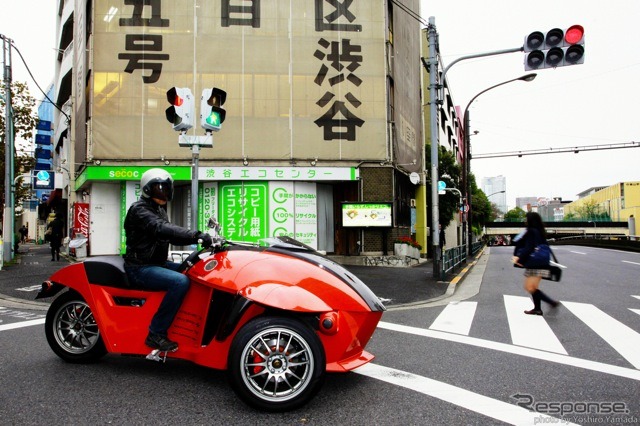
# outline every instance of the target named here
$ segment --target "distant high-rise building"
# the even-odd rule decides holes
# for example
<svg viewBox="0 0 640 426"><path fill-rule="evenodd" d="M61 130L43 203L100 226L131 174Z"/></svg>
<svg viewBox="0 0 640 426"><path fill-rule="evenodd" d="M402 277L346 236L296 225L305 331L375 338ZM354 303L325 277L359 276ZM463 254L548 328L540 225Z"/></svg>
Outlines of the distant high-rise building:
<svg viewBox="0 0 640 426"><path fill-rule="evenodd" d="M525 211L525 212L532 211L532 207L533 208L538 206L538 197L517 197L516 200L516 207L519 207Z"/></svg>
<svg viewBox="0 0 640 426"><path fill-rule="evenodd" d="M501 175L496 177L487 177L483 178L481 183L483 192L487 195L489 201L497 206L498 210L503 214L507 212L506 193L506 178Z"/></svg>

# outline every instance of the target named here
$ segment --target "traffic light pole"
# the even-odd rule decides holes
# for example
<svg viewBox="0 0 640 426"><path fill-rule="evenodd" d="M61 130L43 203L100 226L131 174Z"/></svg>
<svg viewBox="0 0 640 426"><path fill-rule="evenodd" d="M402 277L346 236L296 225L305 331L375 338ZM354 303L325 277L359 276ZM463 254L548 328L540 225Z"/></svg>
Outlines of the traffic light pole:
<svg viewBox="0 0 640 426"><path fill-rule="evenodd" d="M213 139L211 133L209 132L204 136L194 136L186 135L186 131L185 131L179 135L178 143L182 147L190 147L192 152L191 194L191 218L190 225L192 230L198 230L198 195L199 183L198 179L199 157L200 147L213 147Z"/></svg>
<svg viewBox="0 0 640 426"><path fill-rule="evenodd" d="M13 117L11 91L12 74L11 63L11 45L12 41L4 36L0 34L3 44L3 53L5 100L5 167L4 190L4 211L2 228L3 230L3 253L2 257L3 263L12 260L14 233L14 216L13 199L14 195L12 190L13 174L13 152L14 148L13 131Z"/></svg>
<svg viewBox="0 0 640 426"><path fill-rule="evenodd" d="M439 133L437 122L438 106L442 104L444 99L444 84L447 73L452 66L459 62L464 60L497 55L524 51L524 47L513 48L463 56L455 60L445 67L439 79L442 84L438 84L438 64L437 53L438 49L437 42L438 36L435 24L435 17L430 17L428 30L429 44L429 61L422 61L424 66L430 74L430 98L431 148L431 179L432 201L432 225L431 232L433 248L433 266L434 276L440 276L440 259L439 234L437 230L439 226L438 177L438 163ZM467 240L468 252L472 253L471 242L472 235L471 228L471 196L469 192L468 175L470 171L469 162L469 144L465 143L464 152L463 187L467 193L467 204L469 208L467 214L467 221L463 223L463 236L465 224L467 228L468 236ZM468 141L468 134L464 133L465 141ZM443 93L439 94L437 89L441 89Z"/></svg>
<svg viewBox="0 0 640 426"><path fill-rule="evenodd" d="M191 146L192 154L192 169L191 192L191 205L192 209L191 226L192 231L198 229L198 178L199 156L200 145L195 144Z"/></svg>

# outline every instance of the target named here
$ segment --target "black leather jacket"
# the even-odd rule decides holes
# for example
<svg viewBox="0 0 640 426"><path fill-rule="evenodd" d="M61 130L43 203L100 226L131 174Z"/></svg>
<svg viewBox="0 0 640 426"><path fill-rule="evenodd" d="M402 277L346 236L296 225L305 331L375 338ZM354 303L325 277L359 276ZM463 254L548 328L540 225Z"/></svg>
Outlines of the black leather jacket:
<svg viewBox="0 0 640 426"><path fill-rule="evenodd" d="M166 207L159 205L151 199L141 198L133 203L129 209L124 222L124 226L126 238L126 252L124 258L127 265L164 265L168 256L169 244L182 245L197 243L200 232L180 227L169 222Z"/></svg>

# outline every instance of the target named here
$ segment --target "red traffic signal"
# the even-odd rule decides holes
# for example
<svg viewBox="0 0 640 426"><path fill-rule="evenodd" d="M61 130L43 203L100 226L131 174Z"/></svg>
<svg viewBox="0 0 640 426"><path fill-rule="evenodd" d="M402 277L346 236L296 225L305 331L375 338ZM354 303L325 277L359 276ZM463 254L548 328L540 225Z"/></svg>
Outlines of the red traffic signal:
<svg viewBox="0 0 640 426"><path fill-rule="evenodd" d="M172 105L165 110L167 120L171 123L174 130L183 132L188 130L193 127L195 115L195 104L190 88L183 88L173 87L166 92L167 101Z"/></svg>
<svg viewBox="0 0 640 426"><path fill-rule="evenodd" d="M564 30L558 28L554 28L545 33L539 31L535 31L529 34L525 39L525 43L523 49L525 53L524 65L526 70L535 70L545 68L553 68L584 63L584 28L580 25L574 25Z"/></svg>

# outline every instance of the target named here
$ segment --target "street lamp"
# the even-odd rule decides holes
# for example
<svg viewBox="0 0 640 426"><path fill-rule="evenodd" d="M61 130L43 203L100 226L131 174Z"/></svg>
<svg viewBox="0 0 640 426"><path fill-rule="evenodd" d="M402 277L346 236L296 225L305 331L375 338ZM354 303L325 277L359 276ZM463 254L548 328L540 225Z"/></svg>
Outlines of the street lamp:
<svg viewBox="0 0 640 426"><path fill-rule="evenodd" d="M478 93L470 100L465 109L463 114L464 126L464 139L465 137L464 156L466 165L463 169L463 186L466 190L467 206L467 221L463 223L463 225L467 224L467 242L469 255L473 255L471 242L472 238L471 215L472 207L471 192L469 179L471 154L470 143L469 107L476 98L490 90L515 81L522 81L529 82L534 80L537 74L535 73L530 73L517 78L511 79L492 86Z"/></svg>
<svg viewBox="0 0 640 426"><path fill-rule="evenodd" d="M507 192L504 190L501 191L499 191L489 194L488 196L487 194L487 199L496 194L503 193Z"/></svg>

